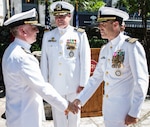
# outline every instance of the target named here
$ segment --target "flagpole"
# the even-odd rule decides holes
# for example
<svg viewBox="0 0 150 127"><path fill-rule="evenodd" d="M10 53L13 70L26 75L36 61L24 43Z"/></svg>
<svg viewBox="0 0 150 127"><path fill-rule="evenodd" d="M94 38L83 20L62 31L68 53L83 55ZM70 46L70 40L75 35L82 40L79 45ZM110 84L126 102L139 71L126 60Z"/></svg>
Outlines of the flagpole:
<svg viewBox="0 0 150 127"><path fill-rule="evenodd" d="M75 15L76 20L75 23L76 21L76 26L78 29L79 25L78 12L78 0L75 1L76 5L75 7L76 9L76 17Z"/></svg>
<svg viewBox="0 0 150 127"><path fill-rule="evenodd" d="M78 13L78 0L76 0L76 10Z"/></svg>
<svg viewBox="0 0 150 127"><path fill-rule="evenodd" d="M10 16L10 5L9 0L7 0L7 17L9 20Z"/></svg>

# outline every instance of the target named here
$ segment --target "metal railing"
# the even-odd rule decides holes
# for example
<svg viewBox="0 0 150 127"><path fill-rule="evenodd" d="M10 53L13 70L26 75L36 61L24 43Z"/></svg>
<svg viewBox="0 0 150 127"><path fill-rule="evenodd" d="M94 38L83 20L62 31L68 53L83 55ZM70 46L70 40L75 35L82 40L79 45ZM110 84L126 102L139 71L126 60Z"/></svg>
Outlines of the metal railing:
<svg viewBox="0 0 150 127"><path fill-rule="evenodd" d="M143 28L142 21L142 19L140 18L130 18L129 20L125 21L126 25L126 27L132 27ZM147 20L147 28L150 28L150 20Z"/></svg>

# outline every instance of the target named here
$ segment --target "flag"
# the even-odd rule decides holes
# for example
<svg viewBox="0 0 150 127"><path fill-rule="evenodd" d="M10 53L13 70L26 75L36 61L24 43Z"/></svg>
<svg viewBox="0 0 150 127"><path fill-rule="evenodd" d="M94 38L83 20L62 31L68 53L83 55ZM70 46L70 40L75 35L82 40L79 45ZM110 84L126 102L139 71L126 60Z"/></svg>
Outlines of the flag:
<svg viewBox="0 0 150 127"><path fill-rule="evenodd" d="M12 17L15 13L15 10L14 3L13 1L13 6L11 10L11 15Z"/></svg>
<svg viewBox="0 0 150 127"><path fill-rule="evenodd" d="M51 26L50 17L48 6L48 0L46 0L45 3L45 29L47 30L51 30Z"/></svg>

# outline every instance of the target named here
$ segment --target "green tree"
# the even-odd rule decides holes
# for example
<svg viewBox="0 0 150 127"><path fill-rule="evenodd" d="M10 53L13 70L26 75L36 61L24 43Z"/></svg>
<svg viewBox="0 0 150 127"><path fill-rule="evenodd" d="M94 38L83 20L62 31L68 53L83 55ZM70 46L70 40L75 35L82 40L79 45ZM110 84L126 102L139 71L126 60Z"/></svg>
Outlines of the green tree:
<svg viewBox="0 0 150 127"><path fill-rule="evenodd" d="M91 0L93 1L89 0L71 0L71 3L74 5L78 4L78 11L83 12L81 11L93 12L97 12L100 7L105 5L106 4L102 1L104 0Z"/></svg>
<svg viewBox="0 0 150 127"><path fill-rule="evenodd" d="M105 5L106 4L102 1L104 0L91 0L93 1L89 0L70 0L70 3L74 5L76 7L78 7L78 11L83 12L83 11L92 12L97 12L100 7ZM39 0L40 5L41 4L45 4L45 1L47 0ZM59 0L53 0L54 2L57 1L61 1ZM49 0L48 1L50 6L51 2L50 4Z"/></svg>

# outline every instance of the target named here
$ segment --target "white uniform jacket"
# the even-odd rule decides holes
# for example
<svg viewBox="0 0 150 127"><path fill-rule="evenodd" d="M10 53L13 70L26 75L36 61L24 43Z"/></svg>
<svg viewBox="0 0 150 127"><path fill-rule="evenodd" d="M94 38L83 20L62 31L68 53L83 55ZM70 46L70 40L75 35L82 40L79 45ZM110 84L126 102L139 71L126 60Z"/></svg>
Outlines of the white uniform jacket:
<svg viewBox="0 0 150 127"><path fill-rule="evenodd" d="M82 31L75 30L75 28L69 25L66 29L62 29L56 28L53 30L45 33L43 39L42 47L41 66L41 70L44 77L46 81L50 82L58 92L62 95L66 95L72 93L76 93L77 88L78 86L82 86L84 87L87 83L88 79L90 75L90 62L91 60L89 43L87 37L86 33Z"/></svg>
<svg viewBox="0 0 150 127"><path fill-rule="evenodd" d="M103 111L104 119L108 121L115 121L120 122L124 121L126 115L128 114L134 117L139 117L141 107L147 93L148 85L148 72L147 63L146 59L145 52L141 44L137 41L135 43L131 43L124 40L129 37L122 34L121 34L101 48L99 59L99 61L92 77L89 79L88 84L80 94L79 93L78 99L80 99L83 106L85 104L87 100L88 100L98 87L100 83L101 83L103 79L105 82L104 90L103 107ZM123 66L119 68L113 68L112 65L112 58L118 51L124 54Z"/></svg>
<svg viewBox="0 0 150 127"><path fill-rule="evenodd" d="M42 125L42 109L43 105L41 96L48 102L63 112L67 107L68 106L68 102L61 97L50 84L45 82L43 78L39 67L39 63L38 60L29 52L30 45L25 42L21 40L16 38L9 46L6 50L3 56L2 65L4 80L6 88L6 123L7 127L41 127Z"/></svg>

